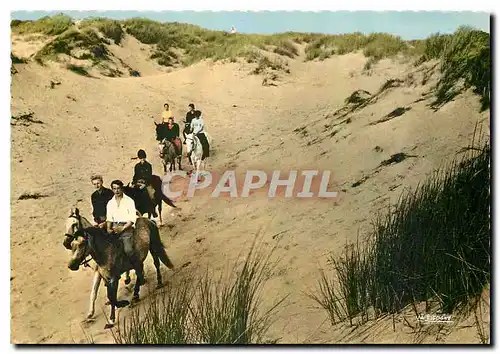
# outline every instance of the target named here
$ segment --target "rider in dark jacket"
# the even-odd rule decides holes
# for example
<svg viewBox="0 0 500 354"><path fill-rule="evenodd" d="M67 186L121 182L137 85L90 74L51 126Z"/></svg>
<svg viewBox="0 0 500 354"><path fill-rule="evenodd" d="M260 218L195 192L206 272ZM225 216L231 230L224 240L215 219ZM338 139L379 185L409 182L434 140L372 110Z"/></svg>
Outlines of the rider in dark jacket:
<svg viewBox="0 0 500 354"><path fill-rule="evenodd" d="M191 131L190 123L195 117L201 115L201 113L199 110L195 110L195 107L193 103L189 103L189 110L186 115L185 126L183 131L184 141L184 145L186 142L186 135L190 133Z"/></svg>

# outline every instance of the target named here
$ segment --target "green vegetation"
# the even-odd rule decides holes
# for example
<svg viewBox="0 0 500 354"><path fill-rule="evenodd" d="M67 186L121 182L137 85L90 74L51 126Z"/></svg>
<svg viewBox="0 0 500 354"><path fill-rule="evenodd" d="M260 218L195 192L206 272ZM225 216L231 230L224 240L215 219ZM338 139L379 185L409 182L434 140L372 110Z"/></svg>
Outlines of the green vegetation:
<svg viewBox="0 0 500 354"><path fill-rule="evenodd" d="M92 59L93 65L107 58L108 53L105 44L110 44L109 39L119 44L126 32L145 44L153 45L154 51L151 57L161 65L170 66L187 66L205 59L217 61L226 60L235 63L239 57L260 65L254 72L262 72L266 69L287 71L286 65L280 65L280 60L272 58L271 53L281 58L297 58L300 54L299 45L305 45L305 60L323 60L332 56L361 51L369 58L364 69L365 73L379 60L400 54L410 57L419 57L418 64L431 60L440 60L442 76L436 88L436 99L432 106L436 109L448 102L465 89L472 88L476 94L480 95L483 110L490 106L491 72L490 37L488 33L465 27L460 28L453 34L435 34L424 40L403 41L400 37L383 33L374 33L367 35L358 32L349 34L331 35L289 32L271 35L231 34L220 31L207 30L195 25L176 23L162 23L142 18L135 18L119 21L102 18L93 18L82 21L78 31L71 18L62 14L51 17L46 17L36 21L11 21L11 29L17 33L40 33L58 35L54 41L46 45L34 58L40 63L44 58L53 59L60 53L64 53L82 59ZM71 50L80 48L88 51L83 54L74 56ZM104 38L100 37L96 31L103 34Z"/></svg>
<svg viewBox="0 0 500 354"><path fill-rule="evenodd" d="M108 58L109 53L105 45L106 41L98 36L94 29L90 28L86 28L80 31L75 29L71 29L60 35L52 41L47 44L35 55L35 59L55 59L58 54L65 54L75 58L84 60L88 59L93 61L95 64ZM75 54L75 50L84 50L79 55Z"/></svg>
<svg viewBox="0 0 500 354"><path fill-rule="evenodd" d="M358 32L357 33L338 35L323 35L318 37L308 44L305 49L307 61L316 59L323 60L336 54L341 55L357 51L362 49L365 56L376 59L380 59L386 57L390 57L406 50L408 46L400 37L382 33L375 33L368 35L364 35Z"/></svg>
<svg viewBox="0 0 500 354"><path fill-rule="evenodd" d="M259 253L255 253L253 245L241 267L229 267L227 275L218 277L207 271L202 277L186 277L183 281L168 288L161 294L149 297L143 313L138 309L133 312L118 329L114 336L116 344L190 344L196 343L213 344L252 344L270 342L266 335L277 308L283 303L284 297L265 311L260 308L265 284L272 271L272 265L269 261L272 252L266 257Z"/></svg>
<svg viewBox="0 0 500 354"><path fill-rule="evenodd" d="M491 82L491 62L490 37L487 33L471 29L472 28L462 27L452 36L435 36L429 39L425 46L424 61L433 58L440 58L442 63L441 69L443 76L439 82L437 88L436 100L433 104L434 107L439 107L448 102L464 90L472 87L475 93L481 96L482 111L490 107ZM462 84L461 87L457 84Z"/></svg>
<svg viewBox="0 0 500 354"><path fill-rule="evenodd" d="M488 141L481 147L469 147L466 154L460 162L454 162L448 170L439 172L414 191L403 196L395 210L384 217L378 217L375 221L372 234L365 246L349 245L340 259L332 256L330 260L331 270L327 272L323 271L319 283L319 291L310 296L328 312L332 325L348 319L352 322L357 316L361 316L361 322L368 320L371 313L374 319L383 314L398 312L410 304L416 312L416 304L425 302L427 309L436 306L440 312L449 314L453 312L464 313L477 304L477 299L490 281L491 254L490 225L490 165L491 151Z"/></svg>
<svg viewBox="0 0 500 354"><path fill-rule="evenodd" d="M73 25L73 21L70 17L63 14L59 14L51 17L47 16L35 21L23 21L15 20L11 22L11 28L13 32L20 34L38 33L42 33L46 35L58 35L62 33L68 29Z"/></svg>
<svg viewBox="0 0 500 354"><path fill-rule="evenodd" d="M84 67L72 64L67 64L66 68L69 70L74 72L75 73L80 75L89 77L90 76L86 69Z"/></svg>
<svg viewBox="0 0 500 354"><path fill-rule="evenodd" d="M124 35L124 32L119 21L102 18L90 18L85 20L80 24L80 28L84 28L93 27L97 28L106 38L113 40L115 44L120 44L121 41Z"/></svg>

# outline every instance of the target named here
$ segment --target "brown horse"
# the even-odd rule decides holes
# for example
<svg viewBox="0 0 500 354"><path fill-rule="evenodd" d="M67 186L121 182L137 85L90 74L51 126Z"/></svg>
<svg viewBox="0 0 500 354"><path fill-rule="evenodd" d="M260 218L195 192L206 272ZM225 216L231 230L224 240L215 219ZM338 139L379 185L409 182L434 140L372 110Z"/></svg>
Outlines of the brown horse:
<svg viewBox="0 0 500 354"><path fill-rule="evenodd" d="M170 270L174 267L167 255L163 245L161 241L158 228L154 222L146 218L140 217L136 219L134 234L134 251L140 265L137 270L133 268L132 262L126 257L121 243L115 235L110 236L102 229L91 225L88 220L81 216L78 209L72 209L66 223L66 232L63 244L67 249L71 250L71 258L67 267L73 271L77 271L81 265L89 262L85 259L90 255L96 263L96 271L91 299L90 311L87 318L93 317L95 300L101 279L105 281L107 288L107 295L111 308L109 323L104 328L112 328L115 320L115 308L125 307L131 303L127 300L117 301L118 284L122 273L134 269L136 273L137 277L132 301L138 301L141 282L144 277L143 263L149 251L153 257L157 275L158 287L162 287L162 279L160 269L160 259Z"/></svg>

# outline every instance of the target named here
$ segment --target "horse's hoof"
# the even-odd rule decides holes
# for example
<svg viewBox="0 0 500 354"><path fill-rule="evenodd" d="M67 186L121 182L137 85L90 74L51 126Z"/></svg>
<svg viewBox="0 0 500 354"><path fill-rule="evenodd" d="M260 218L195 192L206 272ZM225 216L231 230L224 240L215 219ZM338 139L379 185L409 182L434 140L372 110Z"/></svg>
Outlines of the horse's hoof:
<svg viewBox="0 0 500 354"><path fill-rule="evenodd" d="M131 303L127 300L119 300L121 301L117 301L116 306L118 308L122 308L127 306Z"/></svg>
<svg viewBox="0 0 500 354"><path fill-rule="evenodd" d="M104 327L104 329L110 329L114 327L114 323L107 323Z"/></svg>

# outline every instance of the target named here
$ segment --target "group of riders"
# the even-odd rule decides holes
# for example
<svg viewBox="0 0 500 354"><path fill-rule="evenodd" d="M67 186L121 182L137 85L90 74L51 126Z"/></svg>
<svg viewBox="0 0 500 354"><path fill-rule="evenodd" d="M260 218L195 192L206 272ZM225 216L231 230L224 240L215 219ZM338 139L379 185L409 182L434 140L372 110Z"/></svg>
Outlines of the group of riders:
<svg viewBox="0 0 500 354"><path fill-rule="evenodd" d="M164 103L164 111L162 115L162 123L155 123L156 127L156 140L161 142L165 140L168 141L174 145L177 154L180 155L181 153L180 127L176 122L168 103ZM187 134L193 134L199 139L203 149L203 158L209 157L209 144L204 132L204 120L200 110L195 109L195 105L192 103L187 107L189 107L184 124L183 136L184 140L182 144L186 144L186 140ZM190 156L190 152L188 152L188 158L191 162Z"/></svg>
<svg viewBox="0 0 500 354"><path fill-rule="evenodd" d="M95 189L91 197L94 225L104 230L109 234L116 234L122 242L125 253L129 258L133 258L133 237L134 225L140 213L133 198L124 193L124 183L118 179L111 182L111 189L104 187L102 175L92 175L91 181ZM152 184L153 172L152 165L146 160L147 154L142 148L137 154L139 161L134 167L134 173L132 181L133 188L141 184L140 189L149 196L148 200L153 201L156 191ZM156 141L167 140L174 144L180 153L180 126L176 123L167 103L165 103L161 123L155 122L156 128ZM187 135L192 134L198 137L203 147L203 156L208 156L209 147L204 131L204 123L201 112L191 103L187 112L183 134L185 144ZM153 217L157 216L153 210Z"/></svg>

